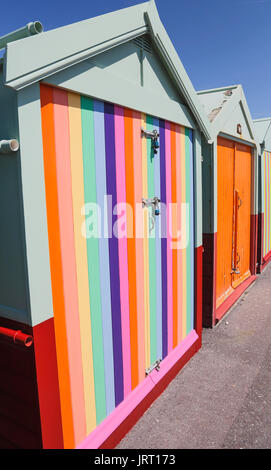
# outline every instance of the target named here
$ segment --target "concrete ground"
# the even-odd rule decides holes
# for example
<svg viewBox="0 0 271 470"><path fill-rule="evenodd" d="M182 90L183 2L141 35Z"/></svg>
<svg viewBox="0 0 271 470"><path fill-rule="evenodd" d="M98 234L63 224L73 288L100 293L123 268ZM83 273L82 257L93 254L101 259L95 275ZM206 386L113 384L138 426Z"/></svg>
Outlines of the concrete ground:
<svg viewBox="0 0 271 470"><path fill-rule="evenodd" d="M238 449L271 448L271 263L217 326L212 330L203 330L203 344L201 349L182 370L163 393L146 412L134 427L124 438L116 448L121 449Z"/></svg>

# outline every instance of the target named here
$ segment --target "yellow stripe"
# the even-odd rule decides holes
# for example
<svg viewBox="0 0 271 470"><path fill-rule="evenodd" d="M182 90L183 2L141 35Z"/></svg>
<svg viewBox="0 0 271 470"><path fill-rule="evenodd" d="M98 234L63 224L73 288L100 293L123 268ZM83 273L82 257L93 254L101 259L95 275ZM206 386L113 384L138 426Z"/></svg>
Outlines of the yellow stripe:
<svg viewBox="0 0 271 470"><path fill-rule="evenodd" d="M75 246L77 273L80 326L84 389L87 435L96 427L95 393L94 386L93 360L92 347L91 318L90 314L89 291L86 238L81 234L81 227L84 220L81 211L84 204L84 188L82 142L81 113L80 96L69 92L68 95L70 132L70 151L71 161L72 189L74 228Z"/></svg>

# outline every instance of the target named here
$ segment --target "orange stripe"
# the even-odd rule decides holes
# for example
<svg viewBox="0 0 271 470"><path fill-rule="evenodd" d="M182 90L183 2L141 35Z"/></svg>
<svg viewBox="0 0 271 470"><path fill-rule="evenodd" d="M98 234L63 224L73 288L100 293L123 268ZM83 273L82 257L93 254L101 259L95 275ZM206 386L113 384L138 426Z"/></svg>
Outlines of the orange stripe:
<svg viewBox="0 0 271 470"><path fill-rule="evenodd" d="M134 176L133 153L133 115L131 110L125 109L124 114L125 144L125 160L126 182L126 201L133 209L133 213L132 215L128 209L127 214L127 235L128 267L129 289L130 324L131 357L131 384L133 389L137 386L139 381L138 366L138 353L137 332L138 328L137 323L137 302L136 279L136 262L135 239L134 235L135 219L134 188Z"/></svg>
<svg viewBox="0 0 271 470"><path fill-rule="evenodd" d="M54 119L53 102L53 90L52 88L41 85L41 110L44 162L47 214L51 274L54 317L59 381L64 444L64 448L74 448L75 444L74 435L71 396L67 342L66 329L64 299L61 253L58 200L57 189L56 160L55 149Z"/></svg>
<svg viewBox="0 0 271 470"><path fill-rule="evenodd" d="M176 209L177 197L176 174L176 129L174 124L171 124L171 178L172 200L172 204L176 204L172 208L172 239L176 242L177 224ZM172 250L172 264L173 276L172 280L173 286L173 348L177 346L178 342L178 316L177 293L177 279L178 281L177 272L177 250L176 248Z"/></svg>

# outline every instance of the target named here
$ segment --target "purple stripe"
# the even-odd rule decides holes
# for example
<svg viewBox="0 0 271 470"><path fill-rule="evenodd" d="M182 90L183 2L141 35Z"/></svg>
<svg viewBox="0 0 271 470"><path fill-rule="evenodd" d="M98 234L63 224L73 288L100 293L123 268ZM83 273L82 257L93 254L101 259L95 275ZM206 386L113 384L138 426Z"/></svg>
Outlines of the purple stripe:
<svg viewBox="0 0 271 470"><path fill-rule="evenodd" d="M123 372L122 345L121 316L120 293L119 264L118 240L113 234L109 239L110 274L111 288L112 327L113 333L114 374L115 382L115 400L116 406L124 399ZM112 196L112 209L117 204L116 183L115 141L114 116L114 106L105 102L104 108L105 124L105 139L106 161L106 170L107 192L109 196ZM112 216L112 227L115 223L118 216L108 212L109 226L111 226L110 220Z"/></svg>
<svg viewBox="0 0 271 470"><path fill-rule="evenodd" d="M161 197L161 252L162 274L162 348L163 358L167 357L168 351L168 344L167 309L167 237L166 239L167 229L166 210L162 210L166 205L166 190L165 147L165 123L164 119L159 121L160 145L160 175Z"/></svg>

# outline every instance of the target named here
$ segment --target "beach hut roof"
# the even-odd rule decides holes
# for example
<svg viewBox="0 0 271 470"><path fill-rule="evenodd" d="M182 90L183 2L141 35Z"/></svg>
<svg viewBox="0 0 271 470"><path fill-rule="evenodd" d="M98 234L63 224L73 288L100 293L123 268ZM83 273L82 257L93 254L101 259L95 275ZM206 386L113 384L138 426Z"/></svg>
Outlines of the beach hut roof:
<svg viewBox="0 0 271 470"><path fill-rule="evenodd" d="M159 17L154 0L150 0L141 4L75 23L12 42L8 43L6 47L6 53L3 60L4 68L4 84L18 90L92 57L133 39L149 34L164 65L168 71L177 89L183 97L200 129L209 141L211 137L210 130L210 124L192 84L178 55Z"/></svg>
<svg viewBox="0 0 271 470"><path fill-rule="evenodd" d="M252 119L245 95L241 84L218 88L199 91L197 93L212 126L212 138L215 139L218 134L224 132L235 137L239 137L235 129L230 127L228 123L235 126L235 122L232 118L234 112L237 118L247 127L247 136L249 141L254 143L257 147L259 146Z"/></svg>

